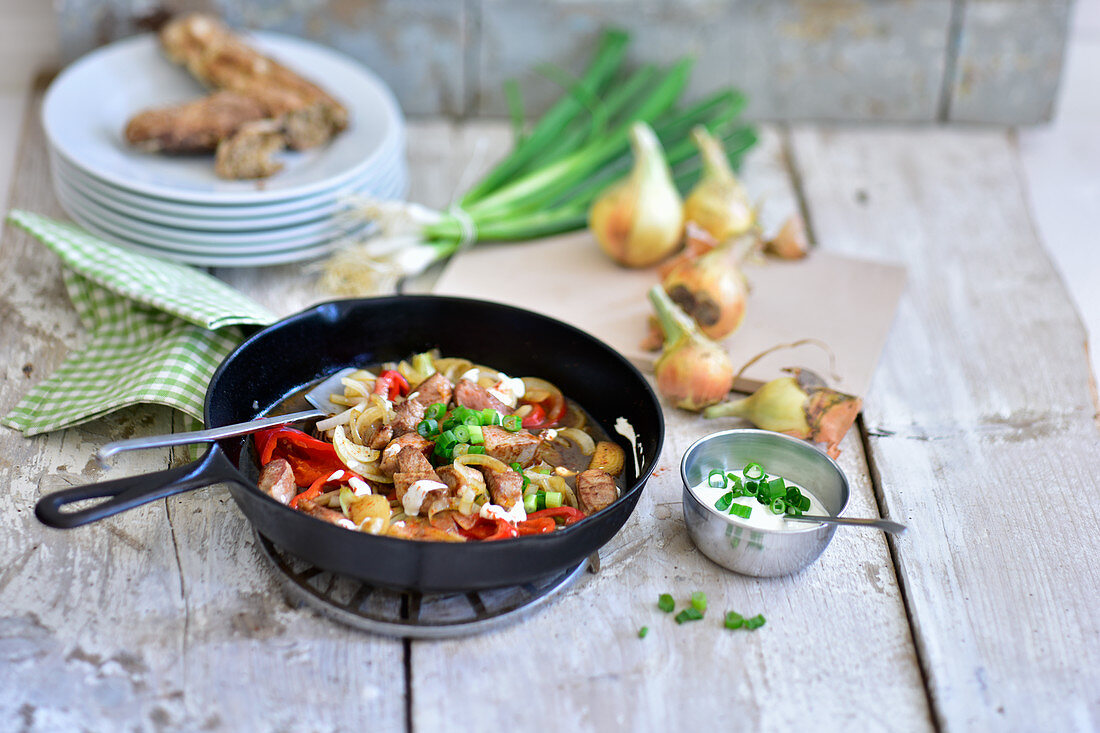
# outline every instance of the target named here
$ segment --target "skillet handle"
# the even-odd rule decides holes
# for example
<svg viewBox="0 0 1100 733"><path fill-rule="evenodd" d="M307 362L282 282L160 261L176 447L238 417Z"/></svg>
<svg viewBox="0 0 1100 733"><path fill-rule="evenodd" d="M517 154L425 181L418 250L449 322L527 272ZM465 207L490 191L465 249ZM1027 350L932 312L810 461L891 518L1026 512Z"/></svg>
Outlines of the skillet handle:
<svg viewBox="0 0 1100 733"><path fill-rule="evenodd" d="M35 506L36 517L44 524L56 528L69 529L100 520L162 498L222 482L241 482L239 474L220 448L214 446L195 462L171 469L75 487L55 492L40 499ZM108 498L90 507L74 511L61 511L68 504L96 498Z"/></svg>

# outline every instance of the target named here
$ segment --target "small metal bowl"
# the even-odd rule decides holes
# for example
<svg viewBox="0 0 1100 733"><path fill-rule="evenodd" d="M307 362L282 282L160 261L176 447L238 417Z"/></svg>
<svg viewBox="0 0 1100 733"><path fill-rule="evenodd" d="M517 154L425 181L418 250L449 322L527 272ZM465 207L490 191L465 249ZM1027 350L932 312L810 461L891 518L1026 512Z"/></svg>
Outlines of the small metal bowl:
<svg viewBox="0 0 1100 733"><path fill-rule="evenodd" d="M848 504L850 493L847 478L834 461L807 442L774 432L751 429L733 429L705 436L690 446L681 460L684 518L691 538L700 551L719 565L742 574L759 577L774 577L794 573L809 565L822 553L834 534L835 525L807 523L803 529L777 530L756 528L737 516L721 513L713 506L700 500L691 488L704 481L714 468L731 470L753 462L761 463L769 475L780 476L808 489L834 517L841 515Z"/></svg>

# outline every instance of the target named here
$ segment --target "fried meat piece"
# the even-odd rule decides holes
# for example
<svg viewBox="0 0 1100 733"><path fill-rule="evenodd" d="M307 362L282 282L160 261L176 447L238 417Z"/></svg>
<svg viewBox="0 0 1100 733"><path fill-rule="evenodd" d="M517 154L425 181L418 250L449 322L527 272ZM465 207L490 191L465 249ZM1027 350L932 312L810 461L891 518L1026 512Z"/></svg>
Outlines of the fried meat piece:
<svg viewBox="0 0 1100 733"><path fill-rule="evenodd" d="M246 123L267 118L267 108L254 98L231 91L220 91L200 99L187 103L142 111L129 120L124 132L128 143L146 152L160 152L172 154L212 153L221 141L232 136Z"/></svg>
<svg viewBox="0 0 1100 733"><path fill-rule="evenodd" d="M605 508L618 498L618 490L613 477L604 471L596 469L590 469L579 473L576 477L576 491L581 510L588 514L592 514Z"/></svg>
<svg viewBox="0 0 1100 733"><path fill-rule="evenodd" d="M261 491L283 504L288 504L297 492L297 488L291 466L285 459L279 458L269 462L263 466L259 478L258 484Z"/></svg>
<svg viewBox="0 0 1100 733"><path fill-rule="evenodd" d="M527 466L531 464L542 439L524 430L514 433L497 426L484 426L482 430L486 455L487 454L509 465L517 461L521 466Z"/></svg>
<svg viewBox="0 0 1100 733"><path fill-rule="evenodd" d="M176 17L161 29L160 38L164 50L169 59L183 66L200 81L213 88L229 90L252 97L267 108L268 117L278 120L285 133L288 148L303 149L322 144L347 127L348 110L323 89L253 48L215 17L197 13Z"/></svg>

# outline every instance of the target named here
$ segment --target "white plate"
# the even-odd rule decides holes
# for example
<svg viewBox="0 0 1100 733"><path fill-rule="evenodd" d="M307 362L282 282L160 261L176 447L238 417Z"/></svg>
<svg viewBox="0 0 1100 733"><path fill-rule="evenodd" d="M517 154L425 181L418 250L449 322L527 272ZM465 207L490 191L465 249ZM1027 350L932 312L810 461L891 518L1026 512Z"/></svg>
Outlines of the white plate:
<svg viewBox="0 0 1100 733"><path fill-rule="evenodd" d="M170 202L134 193L95 178L73 166L55 153L50 155L51 171L54 177L67 180L73 188L105 203L117 204L120 211L126 208L142 212L143 218L161 223L182 226L185 221L200 220L209 222L211 228L221 228L220 222L234 223L262 219L276 226L309 220L319 209L336 210L336 204L342 197L364 191L395 171L407 169L404 157L398 149L381 160L377 168L372 168L360 177L327 191L310 196L273 204L236 206L215 206ZM257 228L251 224L243 228Z"/></svg>
<svg viewBox="0 0 1100 733"><path fill-rule="evenodd" d="M348 227L337 221L326 222L324 227L305 229L287 233L278 232L268 237L252 236L245 240L218 233L187 233L188 236L180 236L172 232L156 233L134 227L131 221L110 215L72 194L61 185L55 191L64 209L73 219L97 232L102 232L126 244L136 244L148 249L185 256L193 255L214 256L220 258L246 258L249 265L255 255L313 246L362 231L365 225L361 222ZM386 196L401 197L407 188L407 180L397 179L390 190L384 192Z"/></svg>
<svg viewBox="0 0 1100 733"><path fill-rule="evenodd" d="M170 63L163 55L153 34L122 40L88 54L67 68L50 86L43 103L43 125L51 147L73 165L113 185L148 196L204 204L245 204L283 201L333 188L369 170L380 156L403 137L404 121L391 92L379 79L359 63L335 51L298 38L269 33L251 33L247 39L264 52L322 84L349 109L349 128L316 150L285 153L285 169L262 182L221 180L214 174L212 157L173 157L139 152L125 143L123 132L127 120L142 109L187 101L201 96L205 91L185 70Z"/></svg>
<svg viewBox="0 0 1100 733"><path fill-rule="evenodd" d="M203 267L224 267L231 268L264 266L284 264L317 258L327 253L339 245L340 239L295 248L245 256L184 253L164 250L139 243L101 229L91 222L82 220L77 216L72 217L90 233L129 249L147 255Z"/></svg>
<svg viewBox="0 0 1100 733"><path fill-rule="evenodd" d="M281 215L232 219L209 219L199 215L183 216L164 214L137 203L131 203L86 183L59 164L53 171L55 188L63 187L70 197L76 197L108 214L133 222L135 226L163 227L175 231L206 232L234 235L247 232L273 233L277 230L285 230L318 222L346 208L346 196L358 194L375 197L380 197L394 190L394 182L406 178L408 174L397 164L383 176L373 178L360 186L351 187L312 208Z"/></svg>

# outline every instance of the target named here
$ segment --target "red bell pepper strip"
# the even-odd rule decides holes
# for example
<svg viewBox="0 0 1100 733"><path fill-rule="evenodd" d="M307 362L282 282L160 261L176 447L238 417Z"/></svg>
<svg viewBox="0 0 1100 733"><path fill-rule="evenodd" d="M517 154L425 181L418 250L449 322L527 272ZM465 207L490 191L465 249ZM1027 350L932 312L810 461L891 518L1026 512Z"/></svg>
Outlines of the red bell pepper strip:
<svg viewBox="0 0 1100 733"><path fill-rule="evenodd" d="M288 461L294 474L296 484L300 486L311 486L319 477L326 477L339 470L345 471L347 476L354 475L337 455L332 444L313 438L298 429L282 426L256 433L255 440L261 465L265 465L273 459L281 457Z"/></svg>
<svg viewBox="0 0 1100 733"><path fill-rule="evenodd" d="M518 535L516 527L507 521L502 519L497 518L492 521L496 522L496 530L489 536L485 538L485 541L490 541L502 539L513 538Z"/></svg>
<svg viewBox="0 0 1100 733"><path fill-rule="evenodd" d="M518 533L515 527L507 521L499 518L487 519L482 518L469 529L464 529L459 526L459 533L468 538L484 541L496 540L516 537Z"/></svg>
<svg viewBox="0 0 1100 733"><path fill-rule="evenodd" d="M536 428L546 421L546 413L540 405L535 404L530 412L522 418L521 426L524 428Z"/></svg>
<svg viewBox="0 0 1100 733"><path fill-rule="evenodd" d="M552 517L544 516L519 522L516 526L517 531L520 536L548 533L554 531L557 527L557 523Z"/></svg>
<svg viewBox="0 0 1100 733"><path fill-rule="evenodd" d="M378 394L384 396L391 401L395 400L399 396L405 396L409 394L410 386L406 378L397 371L393 370L383 370L376 380L373 390L373 394Z"/></svg>
<svg viewBox="0 0 1100 733"><path fill-rule="evenodd" d="M324 485L327 482L328 476L322 476L317 479L310 485L308 489L294 496L288 504L292 509L297 509L300 500L311 500L319 496Z"/></svg>
<svg viewBox="0 0 1100 733"><path fill-rule="evenodd" d="M546 517L551 518L555 520L559 518L563 520L565 525L571 525L585 518L587 515L579 510L568 506L561 506L563 507L549 508L534 512L527 515L529 521Z"/></svg>
<svg viewBox="0 0 1100 733"><path fill-rule="evenodd" d="M525 403L532 405L532 410L522 419L522 427L530 429L543 429L552 427L560 422L565 415L567 405L564 397L559 391L552 394L540 403Z"/></svg>

